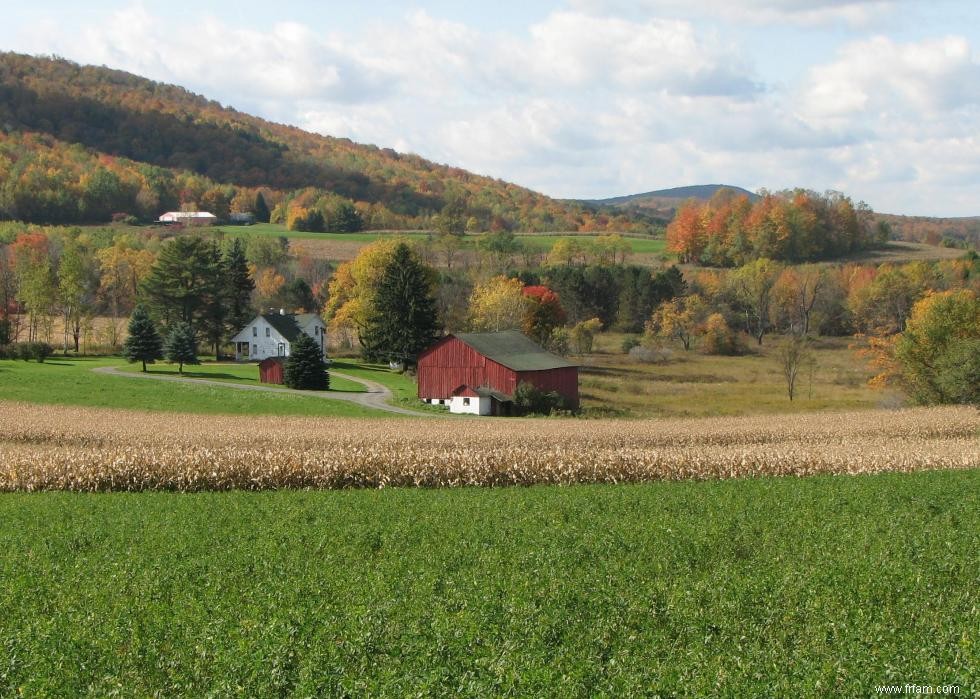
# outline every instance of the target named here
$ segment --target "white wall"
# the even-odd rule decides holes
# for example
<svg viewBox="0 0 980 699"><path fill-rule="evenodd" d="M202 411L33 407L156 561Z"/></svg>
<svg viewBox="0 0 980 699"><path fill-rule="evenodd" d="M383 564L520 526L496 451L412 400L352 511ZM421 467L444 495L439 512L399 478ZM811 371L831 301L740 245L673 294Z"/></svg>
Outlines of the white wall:
<svg viewBox="0 0 980 699"><path fill-rule="evenodd" d="M490 398L453 396L451 400L450 405L450 413L463 414L486 415L490 415L491 411ZM468 400L469 405L463 404Z"/></svg>
<svg viewBox="0 0 980 699"><path fill-rule="evenodd" d="M232 339L233 342L247 342L249 346L248 359L255 360L262 360L270 357L289 356L290 344L273 327L262 318L258 317L246 328ZM282 353L278 346L283 344ZM256 331L253 336L253 327Z"/></svg>

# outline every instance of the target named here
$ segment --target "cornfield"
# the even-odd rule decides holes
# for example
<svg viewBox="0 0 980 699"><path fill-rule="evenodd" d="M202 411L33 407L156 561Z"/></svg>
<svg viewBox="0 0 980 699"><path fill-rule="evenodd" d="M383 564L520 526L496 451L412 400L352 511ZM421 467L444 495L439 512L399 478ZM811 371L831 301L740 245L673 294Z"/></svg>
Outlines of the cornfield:
<svg viewBox="0 0 980 699"><path fill-rule="evenodd" d="M627 421L551 419L372 420L295 418L239 418L39 406L0 401L0 491L129 491L152 490L192 491L228 489L434 487L633 482L675 479L707 479L779 475L848 474L980 467L980 413L969 407L920 408L908 410L777 416Z"/></svg>

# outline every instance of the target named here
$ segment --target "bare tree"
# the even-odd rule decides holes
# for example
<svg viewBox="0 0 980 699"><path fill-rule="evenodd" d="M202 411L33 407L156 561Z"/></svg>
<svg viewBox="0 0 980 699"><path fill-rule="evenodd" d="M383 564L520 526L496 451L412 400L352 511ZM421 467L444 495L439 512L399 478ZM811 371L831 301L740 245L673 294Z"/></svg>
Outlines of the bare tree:
<svg viewBox="0 0 980 699"><path fill-rule="evenodd" d="M812 360L812 353L807 336L792 335L789 339L780 349L778 355L786 383L788 396L790 401L794 400L796 389L796 383L800 373Z"/></svg>

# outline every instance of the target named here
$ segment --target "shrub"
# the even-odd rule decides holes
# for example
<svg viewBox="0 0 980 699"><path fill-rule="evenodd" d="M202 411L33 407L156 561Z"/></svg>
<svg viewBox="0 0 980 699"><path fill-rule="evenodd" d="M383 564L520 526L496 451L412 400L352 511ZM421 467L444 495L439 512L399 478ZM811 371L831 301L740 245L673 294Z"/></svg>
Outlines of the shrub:
<svg viewBox="0 0 980 699"><path fill-rule="evenodd" d="M25 361L32 360L42 363L53 354L53 347L47 343L41 342L23 342L21 343L13 343L6 345L0 345L0 359L17 359Z"/></svg>
<svg viewBox="0 0 980 699"><path fill-rule="evenodd" d="M641 345L640 339L635 336L628 336L622 341L621 348L624 354L630 354L633 349Z"/></svg>
<svg viewBox="0 0 980 699"><path fill-rule="evenodd" d="M567 355L569 351L569 334L568 330L562 327L557 327L552 330L546 346L547 350L555 354L563 356Z"/></svg>
<svg viewBox="0 0 980 699"><path fill-rule="evenodd" d="M2 318L0 321L0 345L6 345L10 343L11 339L11 321L7 318Z"/></svg>
<svg viewBox="0 0 980 699"><path fill-rule="evenodd" d="M553 412L568 410L564 399L557 391L546 392L528 382L521 382L515 391L514 398L514 404L519 414L534 414L547 415Z"/></svg>
<svg viewBox="0 0 980 699"><path fill-rule="evenodd" d="M714 313L708 317L705 323L702 350L706 354L731 356L743 353L743 348L736 333L730 328L721 313Z"/></svg>
<svg viewBox="0 0 980 699"><path fill-rule="evenodd" d="M641 345L632 348L629 352L629 356L631 360L639 363L666 363L673 357L673 353L670 349L658 347L650 347Z"/></svg>

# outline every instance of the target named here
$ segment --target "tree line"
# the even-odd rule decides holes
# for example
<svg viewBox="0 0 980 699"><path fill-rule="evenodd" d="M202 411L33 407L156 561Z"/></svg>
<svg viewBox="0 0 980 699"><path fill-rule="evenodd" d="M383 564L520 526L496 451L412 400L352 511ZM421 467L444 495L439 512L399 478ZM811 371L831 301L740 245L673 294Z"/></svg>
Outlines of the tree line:
<svg viewBox="0 0 980 699"><path fill-rule="evenodd" d="M690 201L681 206L667 229L667 244L670 251L677 253L681 261L721 267L739 266L756 259L767 259L795 263L834 259L882 244L888 240L890 229L885 221L876 221L872 211L863 203L855 204L843 194L831 192L822 195L801 189L776 194L764 192L753 204L746 195L737 195L731 190L721 189L707 202Z"/></svg>
<svg viewBox="0 0 980 699"><path fill-rule="evenodd" d="M369 358L407 363L442 332L517 329L557 353L588 353L596 332L613 330L628 333L623 349L654 360L660 348L670 345L717 354L739 354L776 333L796 340L819 336L862 336L883 357L922 357L896 338L927 337L931 321L914 320L927 299L947 294L969 309L980 292L980 260L974 251L957 260L895 264L786 264L763 257L733 269L644 268L603 252L558 264L550 254L526 259L509 246L512 237L502 233L483 237L474 264L434 265L441 258L440 239L384 238L363 247L354 259L334 267L290 248L286 239L264 236L171 235L157 231L138 238L109 229L32 229L0 224L0 342L47 340L54 315L63 318L63 348L78 350L79 337L95 314L124 318L140 302L165 335L185 326L215 352L260 309L279 304L292 310L323 311L335 343L360 348ZM963 343L975 341L971 323L964 322ZM797 370L803 354L787 364L788 373ZM949 360L943 366L972 366L967 362ZM936 396L962 395L945 389ZM967 352L957 345L955 358Z"/></svg>

